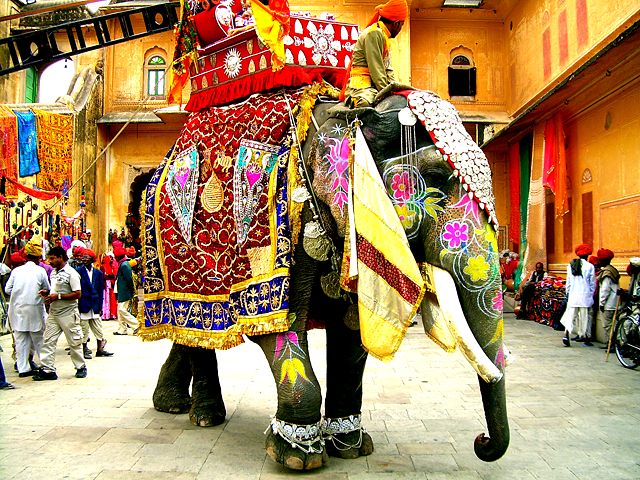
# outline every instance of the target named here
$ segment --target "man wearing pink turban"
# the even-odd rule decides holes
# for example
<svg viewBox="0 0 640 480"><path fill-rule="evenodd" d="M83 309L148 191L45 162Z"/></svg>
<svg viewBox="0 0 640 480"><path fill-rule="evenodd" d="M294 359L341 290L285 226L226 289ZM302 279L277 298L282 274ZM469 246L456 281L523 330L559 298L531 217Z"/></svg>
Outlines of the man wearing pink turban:
<svg viewBox="0 0 640 480"><path fill-rule="evenodd" d="M592 248L586 244L576 246L575 252L578 258L573 259L567 267L566 289L567 307L560 321L566 328L565 335L562 340L565 346L570 347L570 335L575 332L576 336L572 340L584 342L584 346L591 346L588 336L591 329L589 314L594 302L595 282L595 270L593 265L586 260L592 252Z"/></svg>
<svg viewBox="0 0 640 480"><path fill-rule="evenodd" d="M408 8L406 0L391 0L375 8L374 15L366 28L361 32L353 51L352 60L345 84L344 92L342 96L348 106L353 107L366 107L372 105L377 93L391 83L396 81L395 75L391 66L390 49L390 39L394 38L400 33L408 14Z"/></svg>

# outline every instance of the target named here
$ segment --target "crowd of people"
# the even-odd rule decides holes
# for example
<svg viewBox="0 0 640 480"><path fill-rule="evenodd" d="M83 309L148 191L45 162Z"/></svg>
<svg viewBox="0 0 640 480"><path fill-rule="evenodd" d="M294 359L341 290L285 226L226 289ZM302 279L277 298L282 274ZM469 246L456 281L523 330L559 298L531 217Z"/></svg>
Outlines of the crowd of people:
<svg viewBox="0 0 640 480"><path fill-rule="evenodd" d="M572 341L581 343L585 346L593 346L595 320L600 320L606 339L610 339L615 312L621 308L621 303L628 301L638 303L640 295L640 281L636 279L640 270L640 258L636 257L630 259L626 272L631 279L629 292L619 288L621 275L617 268L611 263L615 255L611 249L601 248L593 255L592 247L587 244L581 244L575 247L576 257L567 265L565 287L565 301L560 320L564 333L562 341L565 346L570 347ZM537 262L532 273L520 282L515 298L520 301L520 306L516 310L516 317L521 319L530 318L533 298L536 290L547 277L543 262ZM519 263L519 257L515 252L503 251L500 256L500 270L505 291L514 291L514 279ZM606 344L600 348L607 348Z"/></svg>
<svg viewBox="0 0 640 480"><path fill-rule="evenodd" d="M133 268L139 263L134 247L125 248L120 240L114 239L111 244L112 248L98 258L94 250L90 231L81 234L66 251L59 243L52 246L42 239L31 235L21 244L21 248L13 253L5 261L6 251L2 252L0 267L1 286L8 299L7 317L14 342L15 367L19 377L32 377L34 381L54 380L58 378L55 361L58 340L63 333L68 344L67 349L74 367L76 378L85 378L87 374L86 360L92 359L94 354L89 344L91 332L96 341L95 357L110 357L114 354L106 349L107 340L104 335L103 320L119 320L116 335L137 334L139 322L131 312L137 310L131 305L137 301L137 289ZM0 359L0 389L14 388L8 383Z"/></svg>

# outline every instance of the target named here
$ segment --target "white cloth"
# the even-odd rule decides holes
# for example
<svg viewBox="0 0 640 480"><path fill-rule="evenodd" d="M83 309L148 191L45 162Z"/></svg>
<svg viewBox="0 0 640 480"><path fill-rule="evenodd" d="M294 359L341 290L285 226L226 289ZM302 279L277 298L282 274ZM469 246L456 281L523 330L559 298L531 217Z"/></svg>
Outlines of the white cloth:
<svg viewBox="0 0 640 480"><path fill-rule="evenodd" d="M13 270L5 287L5 292L11 295L9 304L8 317L14 331L35 332L44 330L45 324L45 307L43 299L39 294L39 290L51 290L45 269L28 260L24 265L17 267Z"/></svg>
<svg viewBox="0 0 640 480"><path fill-rule="evenodd" d="M118 321L119 325L118 329L118 333L126 335L129 327L135 330L140 326L135 316L130 313L128 308L131 302L131 300L123 302L119 302L117 311L118 315Z"/></svg>
<svg viewBox="0 0 640 480"><path fill-rule="evenodd" d="M0 275L5 275L11 272L11 269L4 263L0 263Z"/></svg>
<svg viewBox="0 0 640 480"><path fill-rule="evenodd" d="M592 307L594 302L595 282L595 271L594 266L585 260L581 259L581 276L574 276L571 271L571 266L567 265L566 291L568 307Z"/></svg>
<svg viewBox="0 0 640 480"><path fill-rule="evenodd" d="M618 284L613 282L610 277L604 277L600 285L599 300L599 305L604 306L605 310L615 310L617 303L617 298Z"/></svg>
<svg viewBox="0 0 640 480"><path fill-rule="evenodd" d="M19 373L25 373L31 371L31 366L29 362L29 356L31 352L40 357L44 339L44 329L38 332L18 331L14 331L15 347L17 368Z"/></svg>
<svg viewBox="0 0 640 480"><path fill-rule="evenodd" d="M587 307L567 307L567 308L561 319L561 323L570 334L575 334L580 337L589 337L590 328L591 324L590 319L590 312L591 308Z"/></svg>

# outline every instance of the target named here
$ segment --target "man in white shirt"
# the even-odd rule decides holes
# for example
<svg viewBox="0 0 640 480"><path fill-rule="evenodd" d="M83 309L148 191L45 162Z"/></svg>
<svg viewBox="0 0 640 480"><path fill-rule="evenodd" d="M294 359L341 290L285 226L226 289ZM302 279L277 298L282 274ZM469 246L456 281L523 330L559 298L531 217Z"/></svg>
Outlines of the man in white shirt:
<svg viewBox="0 0 640 480"><path fill-rule="evenodd" d="M49 315L46 328L41 358L42 368L33 376L33 380L39 381L46 380L54 380L58 378L55 367L55 357L57 341L63 332L70 347L71 359L76 370L75 378L84 378L88 375L82 351L83 332L81 328L78 307L78 300L81 296L81 289L80 276L76 270L67 263L68 256L62 247L53 247L49 252L48 261L54 269L51 275L51 290L43 290L39 293L43 296L46 305L49 305Z"/></svg>
<svg viewBox="0 0 640 480"><path fill-rule="evenodd" d="M586 346L591 346L587 335L590 331L589 312L594 303L595 281L595 270L593 265L586 260L592 252L592 248L586 244L576 246L575 252L578 258L572 260L567 267L566 289L567 305L566 310L560 321L566 329L563 339L563 345L570 347L570 336L572 332L577 333L573 340L584 342Z"/></svg>
<svg viewBox="0 0 640 480"><path fill-rule="evenodd" d="M42 254L41 242L31 241L24 246L27 261L24 265L17 267L13 270L5 287L5 292L11 296L9 304L8 315L14 336L17 365L19 377L26 377L34 374L29 361L30 353L40 354L43 343L45 327L45 304L39 293L42 289L49 291L50 287L46 270L38 265Z"/></svg>

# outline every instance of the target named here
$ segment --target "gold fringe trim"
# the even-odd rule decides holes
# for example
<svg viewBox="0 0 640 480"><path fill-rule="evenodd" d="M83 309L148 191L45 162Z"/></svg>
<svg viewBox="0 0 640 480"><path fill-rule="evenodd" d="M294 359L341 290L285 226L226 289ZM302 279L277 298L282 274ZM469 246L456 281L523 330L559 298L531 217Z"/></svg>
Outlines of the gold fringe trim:
<svg viewBox="0 0 640 480"><path fill-rule="evenodd" d="M375 358L384 362L391 361L398 350L407 333L409 326L421 305L423 299L426 292L426 286L423 281L421 288L421 290L416 301L413 305L410 315L409 315L406 323L401 326L403 328L397 329L400 334L392 348L392 353L386 356L380 356L367 348L363 344L363 349L370 355Z"/></svg>
<svg viewBox="0 0 640 480"><path fill-rule="evenodd" d="M185 346L224 350L229 349L244 343L243 334L249 336L283 332L288 331L292 323L290 315L286 314L284 318L277 319L272 323L246 324L240 323L220 332L189 329L166 324L149 327L144 326L144 320L140 324L140 330L137 335L144 341L153 341L163 339L167 339Z"/></svg>

